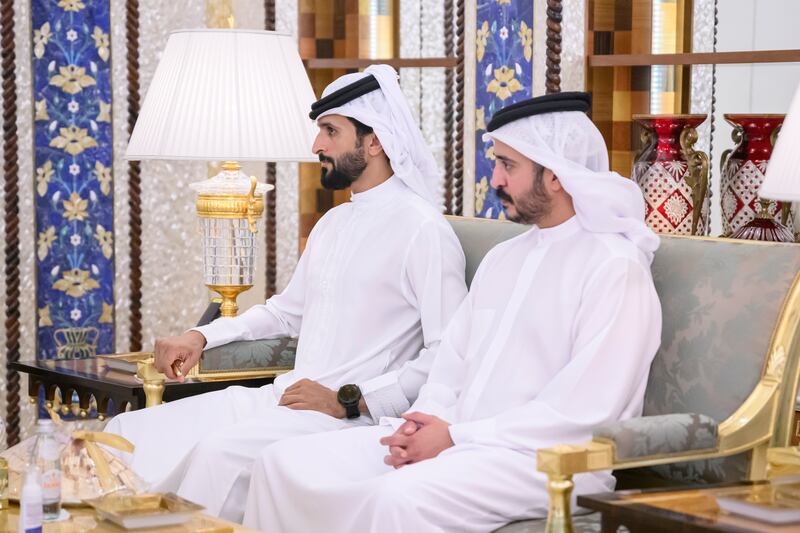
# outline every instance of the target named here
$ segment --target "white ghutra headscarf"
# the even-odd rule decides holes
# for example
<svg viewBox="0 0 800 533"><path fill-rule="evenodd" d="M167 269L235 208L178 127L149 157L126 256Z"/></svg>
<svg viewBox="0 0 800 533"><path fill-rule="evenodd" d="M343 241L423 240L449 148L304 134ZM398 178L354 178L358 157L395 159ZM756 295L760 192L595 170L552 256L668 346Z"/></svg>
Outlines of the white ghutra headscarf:
<svg viewBox="0 0 800 533"><path fill-rule="evenodd" d="M633 181L609 170L606 145L600 132L584 112L576 111L557 111L525 116L508 122L484 134L483 140L496 140L506 144L533 161L551 170L558 178L565 190L572 198L577 218L584 229L592 232L621 234L634 243L652 263L654 253L659 245L659 237L645 224L645 203L641 190Z"/></svg>
<svg viewBox="0 0 800 533"><path fill-rule="evenodd" d="M359 73L347 74L339 78L326 87L322 94L323 98L371 75L378 81L379 89L368 92L337 107L325 110L317 118L333 114L341 115L352 118L372 128L389 160L395 176L406 184L411 190L440 209L438 186L441 177L433 156L423 137L412 115L406 99L400 88L396 71L388 65L373 65Z"/></svg>

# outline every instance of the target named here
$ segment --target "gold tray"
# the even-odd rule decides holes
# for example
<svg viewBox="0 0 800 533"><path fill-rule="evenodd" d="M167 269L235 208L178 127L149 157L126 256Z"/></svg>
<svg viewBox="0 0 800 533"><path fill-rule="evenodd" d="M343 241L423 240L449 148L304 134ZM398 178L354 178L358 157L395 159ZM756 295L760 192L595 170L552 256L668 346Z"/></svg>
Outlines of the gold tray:
<svg viewBox="0 0 800 533"><path fill-rule="evenodd" d="M190 520L195 513L203 509L203 507L171 493L163 494L148 493L135 495L113 493L99 498L85 500L86 504L94 508L100 518L106 519L126 529L153 528L182 524Z"/></svg>

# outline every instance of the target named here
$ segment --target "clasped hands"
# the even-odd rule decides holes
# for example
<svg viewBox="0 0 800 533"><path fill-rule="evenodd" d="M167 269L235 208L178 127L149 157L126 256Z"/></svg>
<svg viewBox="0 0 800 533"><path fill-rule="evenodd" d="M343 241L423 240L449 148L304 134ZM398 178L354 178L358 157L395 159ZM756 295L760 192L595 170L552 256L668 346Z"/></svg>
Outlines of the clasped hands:
<svg viewBox="0 0 800 533"><path fill-rule="evenodd" d="M438 456L441 452L454 445L449 430L449 423L435 416L417 412L410 412L401 416L406 420L391 436L381 438L380 443L389 447L389 454L384 459L384 463L397 469L409 464L415 463Z"/></svg>

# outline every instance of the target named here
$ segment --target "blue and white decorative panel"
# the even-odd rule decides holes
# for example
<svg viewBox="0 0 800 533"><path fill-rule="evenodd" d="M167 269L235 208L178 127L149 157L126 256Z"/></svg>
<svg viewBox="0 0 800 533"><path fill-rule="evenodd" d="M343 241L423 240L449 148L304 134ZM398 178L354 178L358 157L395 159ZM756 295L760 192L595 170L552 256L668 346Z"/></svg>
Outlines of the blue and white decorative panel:
<svg viewBox="0 0 800 533"><path fill-rule="evenodd" d="M41 359L83 358L114 351L114 267L110 37L109 0L32 0L32 63L34 114L34 176L36 252L37 357Z"/></svg>
<svg viewBox="0 0 800 533"><path fill-rule="evenodd" d="M508 105L532 97L533 53L533 0L476 0L476 48L475 105L476 109L475 172L475 216L505 219L505 214L490 182L495 159L491 142L484 143L481 137L485 131L486 125L496 111Z"/></svg>

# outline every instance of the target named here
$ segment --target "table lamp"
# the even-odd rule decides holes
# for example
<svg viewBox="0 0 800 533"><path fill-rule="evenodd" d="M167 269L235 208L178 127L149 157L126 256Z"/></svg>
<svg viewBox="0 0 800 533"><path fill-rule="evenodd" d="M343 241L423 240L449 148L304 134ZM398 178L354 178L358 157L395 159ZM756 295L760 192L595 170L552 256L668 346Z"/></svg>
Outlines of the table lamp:
<svg viewBox="0 0 800 533"><path fill-rule="evenodd" d="M236 297L253 285L256 250L256 234L261 224L264 206L263 195L272 187L244 175L239 164L243 161L318 161L310 151L317 128L307 116L315 96L298 52L296 41L289 35L266 31L225 29L178 30L170 35L134 127L125 156L129 160L193 160L224 161L221 172L214 177L190 185L197 193L196 204L202 238L204 283L222 296L221 315L228 317L237 315Z"/></svg>
<svg viewBox="0 0 800 533"><path fill-rule="evenodd" d="M789 201L800 201L800 84L796 90L788 113L785 118L779 134L766 170L765 179L759 192L759 196L771 199Z"/></svg>

